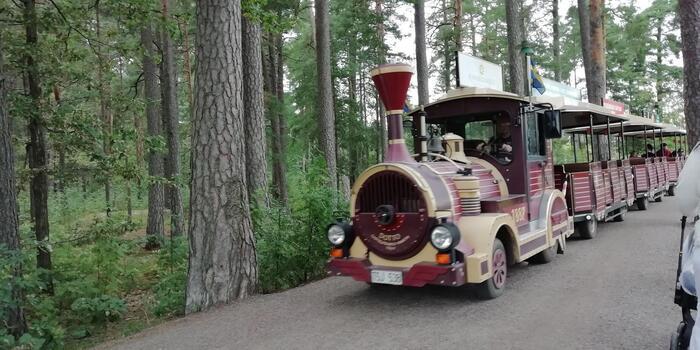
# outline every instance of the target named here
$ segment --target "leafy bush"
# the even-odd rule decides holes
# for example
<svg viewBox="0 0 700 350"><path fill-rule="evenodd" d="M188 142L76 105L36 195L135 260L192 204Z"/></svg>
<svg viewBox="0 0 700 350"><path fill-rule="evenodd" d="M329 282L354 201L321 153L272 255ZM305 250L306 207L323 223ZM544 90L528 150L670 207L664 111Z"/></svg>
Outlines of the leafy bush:
<svg viewBox="0 0 700 350"><path fill-rule="evenodd" d="M160 251L158 258L158 281L153 288L156 301L153 312L158 316L180 315L184 314L185 300L185 290L187 278L188 256L189 249L187 241L185 237L174 237L172 240L168 241Z"/></svg>
<svg viewBox="0 0 700 350"><path fill-rule="evenodd" d="M260 287L263 292L271 292L296 286L321 276L323 267L327 257L328 245L324 232L328 224L339 215L333 209L337 207L346 208L343 204L337 204L339 195L327 187L327 178L323 158L316 158L310 165L291 178L289 210L278 203L274 203L268 208L254 208L253 214L256 242Z"/></svg>
<svg viewBox="0 0 700 350"><path fill-rule="evenodd" d="M75 300L71 306L71 310L79 314L83 317L87 317L92 325L103 325L109 322L115 321L121 318L126 311L126 306L123 300L112 296L104 295L93 298L79 298Z"/></svg>

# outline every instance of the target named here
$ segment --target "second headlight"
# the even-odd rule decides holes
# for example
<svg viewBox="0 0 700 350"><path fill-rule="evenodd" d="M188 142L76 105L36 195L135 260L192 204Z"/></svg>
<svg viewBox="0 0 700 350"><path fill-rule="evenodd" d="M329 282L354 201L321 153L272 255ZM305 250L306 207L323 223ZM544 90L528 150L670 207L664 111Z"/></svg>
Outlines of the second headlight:
<svg viewBox="0 0 700 350"><path fill-rule="evenodd" d="M437 250L442 251L446 251L452 249L458 245L460 238L459 229L454 225L450 223L444 223L434 227L431 232L430 239L431 243Z"/></svg>

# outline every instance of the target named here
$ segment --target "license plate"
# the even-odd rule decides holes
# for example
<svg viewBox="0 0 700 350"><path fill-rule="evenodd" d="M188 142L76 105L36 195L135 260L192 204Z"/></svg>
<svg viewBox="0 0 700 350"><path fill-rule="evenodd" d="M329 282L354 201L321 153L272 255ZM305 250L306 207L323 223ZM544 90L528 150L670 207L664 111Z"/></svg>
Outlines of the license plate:
<svg viewBox="0 0 700 350"><path fill-rule="evenodd" d="M396 285L403 285L403 277L401 271L391 271L375 270L371 270L371 282L374 283Z"/></svg>

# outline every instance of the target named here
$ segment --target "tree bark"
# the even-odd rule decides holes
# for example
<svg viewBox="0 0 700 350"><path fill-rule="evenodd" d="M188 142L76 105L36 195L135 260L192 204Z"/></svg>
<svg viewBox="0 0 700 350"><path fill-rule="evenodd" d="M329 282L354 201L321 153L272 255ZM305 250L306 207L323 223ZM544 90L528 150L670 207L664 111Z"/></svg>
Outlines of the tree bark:
<svg viewBox="0 0 700 350"><path fill-rule="evenodd" d="M507 25L508 47L509 73L510 91L521 96L526 96L525 64L524 57L521 51L522 43L524 39L521 14L522 8L522 0L506 1L506 15Z"/></svg>
<svg viewBox="0 0 700 350"><path fill-rule="evenodd" d="M324 154L329 178L329 186L334 191L338 191L337 168L336 159L335 118L333 104L333 90L331 72L330 43L330 30L328 0L315 0L316 45L316 58L318 86L318 105L317 109L320 135L320 140L321 148Z"/></svg>
<svg viewBox="0 0 700 350"><path fill-rule="evenodd" d="M590 14L589 4L588 0L578 0L578 10L580 31L582 54L582 58L586 80L586 89L589 96L592 89L592 83L591 78L593 74L592 72L591 51L591 37Z"/></svg>
<svg viewBox="0 0 700 350"><path fill-rule="evenodd" d="M681 26L682 50L684 65L684 110L688 134L687 135L688 144L692 147L700 140L700 66L696 63L700 61L700 2L693 0L679 0L679 14Z"/></svg>
<svg viewBox="0 0 700 350"><path fill-rule="evenodd" d="M5 107L6 90L5 83L7 78L4 73L3 51L2 38L0 38L0 245L4 245L11 254L21 255L19 228L18 206L16 189L14 163L14 154L12 140L10 118ZM11 283L9 292L11 304L4 303L0 313L6 315L6 326L9 332L17 339L28 330L23 308L24 294L22 288L15 283ZM13 279L19 279L22 275L22 266L18 258L11 268Z"/></svg>
<svg viewBox="0 0 700 350"><path fill-rule="evenodd" d="M663 95L663 84L662 67L663 49L662 34L663 16L657 19L656 34L657 45L656 52L655 76L656 80L655 85L656 94L655 109L657 117L659 122L663 122L663 118L661 104L662 99Z"/></svg>
<svg viewBox="0 0 700 350"><path fill-rule="evenodd" d="M285 135L283 130L282 121L283 99L284 95L281 72L278 68L282 63L278 61L282 58L278 53L277 36L279 36L281 42L281 34L274 34L270 33L268 36L268 46L267 84L269 92L269 97L272 102L268 105L269 116L271 123L273 138L271 142L272 147L273 185L275 198L285 206L288 200L288 196L286 176L285 145Z"/></svg>
<svg viewBox="0 0 700 350"><path fill-rule="evenodd" d="M417 0L414 2L415 18L416 52L418 92L419 104L421 106L426 106L429 102L429 75L426 49L425 12L424 0Z"/></svg>
<svg viewBox="0 0 700 350"><path fill-rule="evenodd" d="M553 55L554 77L556 81L561 81L561 65L560 56L561 46L560 42L559 15L559 0L552 0L552 16L553 44L552 51Z"/></svg>
<svg viewBox="0 0 700 350"><path fill-rule="evenodd" d="M31 172L30 198L31 216L34 226L35 236L38 243L37 254L37 267L50 272L52 268L51 254L48 247L50 243L49 236L48 203L48 188L46 132L41 110L41 91L38 65L34 57L38 45L38 23L34 0L24 0L24 18L25 22L27 51L25 55L26 73L26 82L28 91L32 104L29 114L29 123L28 127L30 142L27 146L29 167ZM45 273L44 278L47 293L53 294L53 281L50 273Z"/></svg>
<svg viewBox="0 0 700 350"><path fill-rule="evenodd" d="M590 25L591 33L590 42L591 64L591 73L590 80L587 75L587 80L591 82L588 93L588 99L590 103L602 105L602 100L605 96L606 92L606 70L605 47L604 20L603 9L604 11L604 0L590 0Z"/></svg>
<svg viewBox="0 0 700 350"><path fill-rule="evenodd" d="M103 125L103 151L106 158L110 157L112 150L113 116L110 108L108 86L105 82L105 72L108 68L101 51L101 45L97 45L95 52L97 56L98 62L97 77L99 89L100 111L100 115ZM111 172L107 171L104 184L106 213L108 217L111 213ZM95 1L96 37L99 42L101 38L100 1Z"/></svg>
<svg viewBox="0 0 700 350"><path fill-rule="evenodd" d="M190 203L189 240L190 251L188 281L186 293L186 313L192 313L219 304L246 297L253 292L257 282L257 270L255 244L251 223L246 181L243 102L242 90L241 15L239 2L223 0L198 0L196 43L197 72L195 76L195 112L193 121L191 198Z"/></svg>
<svg viewBox="0 0 700 350"><path fill-rule="evenodd" d="M463 13L462 6L463 0L454 0L454 18L453 22L454 38L455 49L458 53L463 51L462 36L462 17Z"/></svg>
<svg viewBox="0 0 700 350"><path fill-rule="evenodd" d="M244 101L246 162L248 193L249 198L258 204L264 206L268 203L267 192L267 180L266 137L264 103L262 58L261 46L262 42L260 25L251 21L244 15L242 19L242 42L243 76L244 85L243 94Z"/></svg>
<svg viewBox="0 0 700 350"><path fill-rule="evenodd" d="M192 114L193 102L192 79L192 70L191 66L190 53L191 49L189 39L188 23L186 22L179 23L180 30L182 34L183 40L183 68L185 77L185 81L187 85L188 99L188 111Z"/></svg>
<svg viewBox="0 0 700 350"><path fill-rule="evenodd" d="M379 149L377 151L378 161L382 160L387 149L388 145L387 129L386 120L384 113L384 107L379 99L378 94L375 93L376 108L379 132L378 133L379 140L378 141L378 145ZM377 64L386 64L385 35L384 13L383 8L383 0L376 0L375 11L378 19L377 28L377 35L380 43L378 50Z"/></svg>
<svg viewBox="0 0 700 350"><path fill-rule="evenodd" d="M161 179L163 175L163 157L156 149L148 148L148 171L149 177L148 210L147 227L146 231L148 239L146 249L157 249L164 238L164 220L163 216L164 206L164 191ZM156 65L153 60L156 54L152 29L148 26L141 29L141 44L144 51L143 62L144 88L148 137L152 138L161 137L161 119L158 112L159 95L156 70Z"/></svg>
<svg viewBox="0 0 700 350"><path fill-rule="evenodd" d="M171 211L171 236L182 236L184 229L184 224L182 196L178 178L180 174L179 141L179 113L177 93L177 67L175 61L175 55L172 40L168 31L164 28L161 32L161 46L162 58L160 79L161 83L163 129L167 146L167 151L165 158L164 174L169 183L165 186L164 197L167 193L166 201ZM170 0L161 0L163 18L165 22L170 20L169 12Z"/></svg>

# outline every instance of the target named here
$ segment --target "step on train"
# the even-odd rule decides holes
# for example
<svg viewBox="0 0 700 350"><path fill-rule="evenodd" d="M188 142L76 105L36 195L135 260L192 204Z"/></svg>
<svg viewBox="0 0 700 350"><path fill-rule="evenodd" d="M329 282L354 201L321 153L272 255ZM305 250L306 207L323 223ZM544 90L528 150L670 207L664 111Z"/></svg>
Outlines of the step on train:
<svg viewBox="0 0 700 350"><path fill-rule="evenodd" d="M404 134L404 106L413 68L404 64L387 64L374 69L371 74L380 98L386 109L388 145L383 162L370 167L358 176L352 188L349 220L330 223L326 234L332 246L326 268L328 276L347 276L366 283L419 287L427 285L456 286L471 284L480 298L491 299L500 296L506 288L509 267L519 262L548 263L565 250L567 238L576 232L581 238L590 239L596 236L599 222L623 221L628 209L648 210L650 201L661 201L664 195L673 195L674 185L684 161L683 148L674 151L664 150L657 156L656 147L673 140L675 149L682 143L684 130L626 114L621 115L601 106L554 97L524 97L500 91L478 88L458 88L423 108L409 113L415 155L409 152ZM560 147L560 152L569 150L572 154L554 156L553 140L569 136L568 147ZM653 145L648 154L640 154L648 144ZM558 163L560 157L574 162Z"/></svg>

